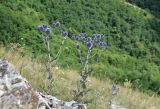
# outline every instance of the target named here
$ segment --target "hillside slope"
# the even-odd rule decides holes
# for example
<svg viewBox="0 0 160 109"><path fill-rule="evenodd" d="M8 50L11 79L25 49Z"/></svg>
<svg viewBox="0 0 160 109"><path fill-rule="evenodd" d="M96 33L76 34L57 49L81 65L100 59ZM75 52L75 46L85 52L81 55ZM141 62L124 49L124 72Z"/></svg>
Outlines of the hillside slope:
<svg viewBox="0 0 160 109"><path fill-rule="evenodd" d="M42 45L42 41L40 38L40 33L36 29L38 25L46 23L50 24L54 21L60 21L64 25L63 30L69 31L70 37L81 32L86 32L89 36L94 33L102 33L106 35L105 40L108 44L108 49L102 52L101 50L95 49L93 51L94 56L91 60L90 70L90 74L100 78L104 78L108 77L118 82L123 83L127 79L131 81L133 89L139 88L143 90L152 90L159 94L160 78L160 44L159 29L160 20L150 13L144 10L136 8L132 5L127 5L124 0L83 0L79 1L73 0L43 0L39 1L35 0L1 0L0 3L0 43L4 45L8 45L8 43L19 43L21 46L29 51L33 52L33 57L44 57L44 48ZM77 52L75 47L75 43L70 39L68 39L62 52L63 52L59 61L59 65L66 67L68 66L76 69L80 69L80 63L78 63ZM58 36L54 36L52 40L52 55L54 56L60 41L62 37ZM44 58L41 59L44 61Z"/></svg>

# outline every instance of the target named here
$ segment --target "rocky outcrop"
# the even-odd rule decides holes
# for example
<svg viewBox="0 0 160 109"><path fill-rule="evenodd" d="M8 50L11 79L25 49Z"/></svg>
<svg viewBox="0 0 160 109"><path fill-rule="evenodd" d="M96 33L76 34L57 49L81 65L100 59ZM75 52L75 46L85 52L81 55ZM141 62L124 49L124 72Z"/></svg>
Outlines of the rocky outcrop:
<svg viewBox="0 0 160 109"><path fill-rule="evenodd" d="M86 109L86 107L84 104L78 103L74 101L67 102L62 100L60 100L53 96L49 95L45 95L40 92L38 92L34 90L33 89L27 80L20 75L15 69L13 65L11 64L6 60L1 60L0 58L0 109Z"/></svg>

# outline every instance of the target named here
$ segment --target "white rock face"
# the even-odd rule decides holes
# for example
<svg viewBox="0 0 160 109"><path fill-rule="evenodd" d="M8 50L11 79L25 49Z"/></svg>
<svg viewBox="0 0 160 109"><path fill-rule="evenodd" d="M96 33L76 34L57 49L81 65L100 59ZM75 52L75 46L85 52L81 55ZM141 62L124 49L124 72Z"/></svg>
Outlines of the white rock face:
<svg viewBox="0 0 160 109"><path fill-rule="evenodd" d="M0 109L87 109L86 106L86 105L75 102L76 101L67 102L60 100L53 96L49 95L44 95L41 93L33 90L31 86L26 79L23 78L15 69L12 64L11 64L6 60L1 60L0 58Z"/></svg>

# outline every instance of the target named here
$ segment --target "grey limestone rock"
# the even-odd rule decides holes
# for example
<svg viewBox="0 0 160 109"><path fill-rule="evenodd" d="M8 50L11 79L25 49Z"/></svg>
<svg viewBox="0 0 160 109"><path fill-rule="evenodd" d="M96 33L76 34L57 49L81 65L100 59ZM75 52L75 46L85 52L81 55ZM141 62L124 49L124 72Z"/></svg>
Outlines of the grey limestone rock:
<svg viewBox="0 0 160 109"><path fill-rule="evenodd" d="M74 101L67 102L62 100L60 100L53 96L49 95L45 95L40 92L38 92L34 90L33 89L27 80L20 75L15 69L13 65L11 64L6 60L4 60L0 59L0 109L86 109L86 105L84 104L78 103Z"/></svg>

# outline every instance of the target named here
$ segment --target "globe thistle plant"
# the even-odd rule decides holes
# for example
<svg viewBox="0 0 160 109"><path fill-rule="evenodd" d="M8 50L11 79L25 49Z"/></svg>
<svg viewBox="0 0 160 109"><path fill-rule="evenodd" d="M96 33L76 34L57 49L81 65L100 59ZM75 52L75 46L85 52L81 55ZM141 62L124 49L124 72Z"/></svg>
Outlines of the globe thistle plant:
<svg viewBox="0 0 160 109"><path fill-rule="evenodd" d="M99 45L99 48L105 49L107 46L106 42L101 41L104 37L104 35L102 34L93 34L92 37L87 37L86 34L81 33L78 35L72 36L72 39L76 41L77 43L76 47L78 51L79 56L82 67L83 65L81 73L80 86L82 89L82 91L77 92L78 94L75 96L78 97L74 99L79 99L79 96L76 96L79 95L83 96L85 92L86 88L87 90L87 86L88 70L89 61L91 54L92 50L94 47L98 47ZM87 48L87 52L86 55L85 60L82 60L81 49L79 42L83 43Z"/></svg>
<svg viewBox="0 0 160 109"><path fill-rule="evenodd" d="M41 32L43 41L46 49L47 50L48 60L47 68L48 76L48 86L49 90L51 89L51 85L54 79L53 78L53 74L55 74L51 71L53 71L52 69L52 65L53 61L55 63L58 59L61 53L61 49L64 44L65 41L68 35L68 32L65 31L65 32L62 31L60 22L55 22L51 24L53 25L52 26L59 29L60 34L64 36L61 42L60 46L56 55L54 56L56 57L52 57L51 54L50 44L51 38L53 34L51 34L52 32L51 27L48 25L47 24L39 25L37 29Z"/></svg>

